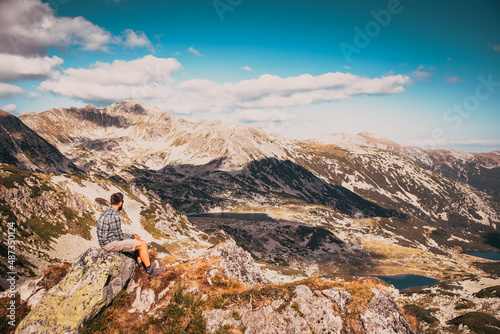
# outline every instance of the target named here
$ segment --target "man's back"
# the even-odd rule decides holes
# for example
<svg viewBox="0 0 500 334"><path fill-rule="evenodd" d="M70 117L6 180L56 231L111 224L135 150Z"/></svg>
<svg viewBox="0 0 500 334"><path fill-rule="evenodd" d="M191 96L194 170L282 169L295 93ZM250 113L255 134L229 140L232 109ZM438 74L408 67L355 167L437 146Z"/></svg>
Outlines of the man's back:
<svg viewBox="0 0 500 334"><path fill-rule="evenodd" d="M113 241L118 241L128 239L132 239L135 237L132 235L122 233L121 224L121 220L118 212L114 207L110 207L103 212L99 218L97 225L97 234L100 246L102 247L107 244Z"/></svg>

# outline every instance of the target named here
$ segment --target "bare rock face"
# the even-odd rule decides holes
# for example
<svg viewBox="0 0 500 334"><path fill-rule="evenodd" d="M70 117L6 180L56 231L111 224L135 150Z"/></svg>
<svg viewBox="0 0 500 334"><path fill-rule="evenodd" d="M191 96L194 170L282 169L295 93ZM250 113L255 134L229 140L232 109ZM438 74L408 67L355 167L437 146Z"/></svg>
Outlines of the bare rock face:
<svg viewBox="0 0 500 334"><path fill-rule="evenodd" d="M304 285L300 285L295 288L295 296L293 300L297 303L299 311L314 331L316 333L340 333L342 326L342 321L340 316L334 313L333 302L319 293L315 295L310 289L310 288Z"/></svg>
<svg viewBox="0 0 500 334"><path fill-rule="evenodd" d="M348 291L344 290L340 290L332 288L333 289L322 290L322 294L337 304L342 312L344 312L347 305L350 303L351 299L351 295Z"/></svg>
<svg viewBox="0 0 500 334"><path fill-rule="evenodd" d="M225 309L218 309L202 312L207 325L207 333L215 333L225 326L232 328L246 328L245 334L274 333L292 334L315 333L329 334L340 333L347 328L356 333L363 328L354 329L352 322L344 322L341 314L347 313L346 306L351 299L350 293L345 290L332 288L320 291L312 291L307 285L299 285L295 287L293 298L289 300L281 299L275 300L269 305L254 309L251 305ZM365 333L389 334L396 333L410 334L414 333L394 301L388 294L377 289L373 289L376 295L369 304L367 309L360 317Z"/></svg>
<svg viewBox="0 0 500 334"><path fill-rule="evenodd" d="M146 289L142 290L140 286L136 288L136 296L135 300L132 305L133 311L142 313L145 312L149 312L151 308L155 301L155 292L151 289Z"/></svg>
<svg viewBox="0 0 500 334"><path fill-rule="evenodd" d="M377 289L373 288L375 295L368 305L368 307L366 311L360 315L360 317L363 323L366 333L380 334L399 333L414 333L411 327L407 322L403 314L401 314L397 305L393 299L386 293Z"/></svg>
<svg viewBox="0 0 500 334"><path fill-rule="evenodd" d="M207 322L207 333L214 333L220 328L224 326L236 327L246 326L245 334L272 333L295 334L310 333L340 333L343 326L342 319L335 309L332 301L322 295L321 292L315 293L308 287L304 285L299 285L294 289L295 295L291 301L279 300L274 300L270 305L254 309L251 306L234 309L205 311L203 315ZM242 319L236 320L233 315L233 312L237 312Z"/></svg>
<svg viewBox="0 0 500 334"><path fill-rule="evenodd" d="M34 280L26 280L18 289L20 295L20 299L27 302L28 306L32 308L36 306L47 290L42 287L38 285L43 278L43 276L39 278Z"/></svg>
<svg viewBox="0 0 500 334"><path fill-rule="evenodd" d="M122 253L107 252L99 248L90 248L82 254L70 268L67 274L61 282L45 293L33 309L18 326L16 333L78 333L81 326L85 320L92 318L99 313L101 309L109 304L124 287L131 278L136 267L135 261Z"/></svg>
<svg viewBox="0 0 500 334"><path fill-rule="evenodd" d="M248 286L266 284L270 283L262 273L260 269L251 257L250 253L237 246L234 240L228 240L226 243L207 251L204 255L205 259L208 259L212 257L220 257L220 264L224 269L224 273L227 277L231 277L236 280Z"/></svg>

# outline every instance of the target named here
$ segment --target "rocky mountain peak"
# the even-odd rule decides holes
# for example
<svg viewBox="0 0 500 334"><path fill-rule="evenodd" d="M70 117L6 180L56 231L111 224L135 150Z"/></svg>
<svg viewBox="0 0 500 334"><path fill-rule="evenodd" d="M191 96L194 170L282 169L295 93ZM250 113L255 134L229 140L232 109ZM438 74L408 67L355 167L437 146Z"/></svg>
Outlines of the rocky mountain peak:
<svg viewBox="0 0 500 334"><path fill-rule="evenodd" d="M294 145L295 141L254 128L242 125L231 125L222 121L206 121L190 122L163 110L145 103L131 100L112 104L103 109L98 109L88 105L83 108L52 109L37 115L31 114L21 117L22 121L41 135L80 165L99 165L99 169L108 165L129 166L133 165L159 169L171 164L203 164L220 159L225 159L226 168L240 167L252 160L273 157L285 158L288 154L285 148ZM90 162L83 149L93 149L93 154Z"/></svg>

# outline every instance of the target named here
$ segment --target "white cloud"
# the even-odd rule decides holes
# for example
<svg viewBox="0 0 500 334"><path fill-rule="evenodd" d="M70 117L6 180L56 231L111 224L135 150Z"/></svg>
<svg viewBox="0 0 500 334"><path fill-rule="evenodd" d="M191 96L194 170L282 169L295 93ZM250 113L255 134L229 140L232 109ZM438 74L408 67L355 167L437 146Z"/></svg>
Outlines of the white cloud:
<svg viewBox="0 0 500 334"><path fill-rule="evenodd" d="M139 46L150 47L144 40L144 36L140 33L135 33L137 40L126 30L123 36L114 36L108 31L82 17L57 17L48 3L43 3L39 0L1 0L0 5L0 49L4 53L26 55L45 55L47 47L53 47L64 48L72 46L80 46L81 49L91 51L103 51L108 52L111 45L120 44L135 47ZM144 43L139 45L136 43Z"/></svg>
<svg viewBox="0 0 500 334"><path fill-rule="evenodd" d="M459 83L463 81L457 76L449 77L448 77L445 75L442 77L444 78L446 83Z"/></svg>
<svg viewBox="0 0 500 334"><path fill-rule="evenodd" d="M243 110L237 111L237 121L250 123L253 122L278 122L292 120L293 116L289 114L284 110L280 109L245 109Z"/></svg>
<svg viewBox="0 0 500 334"><path fill-rule="evenodd" d="M198 50L193 47L190 47L186 50L196 56L201 57L203 56Z"/></svg>
<svg viewBox="0 0 500 334"><path fill-rule="evenodd" d="M173 73L181 68L181 64L174 58L157 58L153 56L147 56L143 58L130 61L117 60L112 63L97 62L88 69L68 68L59 75L41 83L40 90L97 104L111 103L123 100L133 99L144 100L172 112L186 114L200 111L214 113L229 112L238 109L260 109L279 108L350 99L357 95L374 95L397 94L405 92L405 87L412 82L409 76L401 75L387 75L377 78L362 77L346 73L328 73L316 76L308 74L285 78L268 74L263 75L256 79L240 81L236 83L221 83L204 79L190 79L174 85Z"/></svg>
<svg viewBox="0 0 500 334"><path fill-rule="evenodd" d="M123 33L124 38L124 42L123 43L126 47L133 48L142 47L147 48L151 50L153 50L153 46L151 42L147 37L144 32L138 31L140 32L134 32L134 31L130 29L126 29Z"/></svg>
<svg viewBox="0 0 500 334"><path fill-rule="evenodd" d="M86 102L97 103L111 103L122 100L133 99L144 100L158 98L165 98L173 93L167 84L173 83L172 73L181 68L180 62L173 58L157 58L150 55L139 59L128 61L116 60L112 63L97 62L89 69L81 69L70 68L65 70L59 77L44 81L40 84L40 89L64 96L79 99Z"/></svg>
<svg viewBox="0 0 500 334"><path fill-rule="evenodd" d="M343 66L345 69L349 69L349 70L353 68L350 67L345 65Z"/></svg>
<svg viewBox="0 0 500 334"><path fill-rule="evenodd" d="M10 113L15 112L17 109L17 105L13 104L9 104L7 105L6 105L0 108L0 109Z"/></svg>
<svg viewBox="0 0 500 334"><path fill-rule="evenodd" d="M411 73L412 77L417 80L422 81L427 81L432 77L434 73L430 72L434 70L433 66L428 69L430 70L424 71L425 67L424 65L420 65L416 70Z"/></svg>
<svg viewBox="0 0 500 334"><path fill-rule="evenodd" d="M247 65L245 66L244 66L240 69L246 70L244 71L249 71L249 72L253 71L251 67Z"/></svg>
<svg viewBox="0 0 500 334"><path fill-rule="evenodd" d="M25 90L18 86L8 84L4 83L0 83L0 98L6 98L25 93Z"/></svg>
<svg viewBox="0 0 500 334"><path fill-rule="evenodd" d="M57 56L49 57L48 56L42 57L27 57L15 55L4 54L0 54L0 81L14 81L34 79L44 79L49 77L54 73L54 69L62 64L63 60Z"/></svg>
<svg viewBox="0 0 500 334"><path fill-rule="evenodd" d="M408 76L398 75L385 76L378 78L361 77L350 74L337 72L314 76L306 74L295 77L282 78L277 76L266 74L256 79L241 81L237 83L226 83L222 84L207 80L194 79L182 82L176 87L180 90L168 104L170 111L181 113L190 113L196 111L206 111L215 113L228 111L237 108L251 109L287 107L350 99L356 95L367 94L381 95L390 94L397 94L405 92L405 86L412 82Z"/></svg>
<svg viewBox="0 0 500 334"><path fill-rule="evenodd" d="M40 96L40 95L34 92L29 92L26 94L26 98L30 99L34 99Z"/></svg>

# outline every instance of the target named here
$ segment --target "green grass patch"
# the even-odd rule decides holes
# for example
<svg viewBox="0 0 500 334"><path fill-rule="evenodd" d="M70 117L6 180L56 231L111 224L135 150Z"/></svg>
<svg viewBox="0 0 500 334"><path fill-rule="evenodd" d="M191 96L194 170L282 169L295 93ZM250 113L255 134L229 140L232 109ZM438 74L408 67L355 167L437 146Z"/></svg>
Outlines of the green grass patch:
<svg viewBox="0 0 500 334"><path fill-rule="evenodd" d="M212 305L215 309L221 309L224 303L224 297L221 295L217 295L213 298Z"/></svg>
<svg viewBox="0 0 500 334"><path fill-rule="evenodd" d="M231 330L230 332L231 327L227 325L224 325L224 326L218 329L214 334L231 334Z"/></svg>
<svg viewBox="0 0 500 334"><path fill-rule="evenodd" d="M232 315L235 320L241 320L242 318L240 314L238 313L240 312L235 311L234 310Z"/></svg>
<svg viewBox="0 0 500 334"><path fill-rule="evenodd" d="M25 186L26 184L25 180L31 176L31 173L26 171L21 170L16 167L12 165L3 165L0 167L4 172L8 172L8 175L0 177L0 185L2 185L9 189L12 188L16 188L20 185Z"/></svg>
<svg viewBox="0 0 500 334"><path fill-rule="evenodd" d="M494 287L489 287L481 290L473 295L476 297L481 298L500 298L500 286L492 286Z"/></svg>
<svg viewBox="0 0 500 334"><path fill-rule="evenodd" d="M458 327L460 324L467 325L468 328L474 332L480 334L496 334L500 333L499 329L494 327L500 327L500 321L494 317L488 314L480 312L471 312L455 318L449 321L447 323Z"/></svg>
<svg viewBox="0 0 500 334"><path fill-rule="evenodd" d="M462 300L455 305L455 310L461 310L470 309L474 307L475 307L475 303L474 303L471 301L464 299L460 299Z"/></svg>
<svg viewBox="0 0 500 334"><path fill-rule="evenodd" d="M422 321L424 321L430 324L438 321L438 319L433 316L432 315L429 310L426 309L417 305L412 304L410 305L406 305L404 306L404 310L408 313L414 316L418 319Z"/></svg>
<svg viewBox="0 0 500 334"><path fill-rule="evenodd" d="M199 307L204 303L199 300L195 301L193 294L184 294L184 282L179 282L174 288L170 301L162 311L161 313L149 317L145 323L139 324L139 328L130 329L130 333L157 333L178 334L183 332L187 325L190 325L187 333L194 334L201 334L206 332L206 322L202 316L202 309ZM120 328L120 333L123 332Z"/></svg>
<svg viewBox="0 0 500 334"><path fill-rule="evenodd" d="M141 211L140 214L141 215L140 222L144 229L152 235L156 239L161 239L170 237L165 233L155 227L155 226L158 221L157 217L156 212L159 208L155 203L151 203L149 207Z"/></svg>
<svg viewBox="0 0 500 334"><path fill-rule="evenodd" d="M96 199L95 197L95 202L96 202L101 205L105 206L109 206L109 202L106 199L98 197Z"/></svg>

